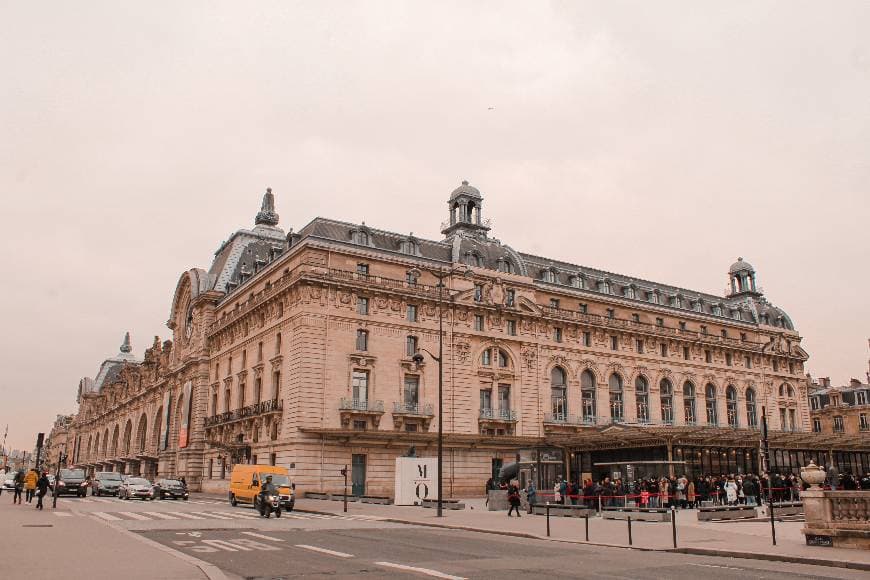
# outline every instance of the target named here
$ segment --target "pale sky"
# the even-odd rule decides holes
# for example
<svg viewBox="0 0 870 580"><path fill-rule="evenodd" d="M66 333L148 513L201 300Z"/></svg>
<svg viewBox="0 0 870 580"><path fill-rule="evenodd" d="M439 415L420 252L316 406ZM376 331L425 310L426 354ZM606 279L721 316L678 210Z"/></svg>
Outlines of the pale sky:
<svg viewBox="0 0 870 580"><path fill-rule="evenodd" d="M236 229L251 226L265 187L273 187L282 227L299 229L317 215L438 239L449 193L465 178L482 190L494 235L516 249L697 290L723 294L729 265L740 255L754 265L767 298L791 315L811 356L807 370L841 384L867 371L870 312L868 259L870 203L870 2L662 2L286 2L0 2L0 7L0 216L2 279L0 286L0 433L9 424L8 448L32 448L37 431L49 432L55 414L74 412L78 379L95 375L102 360L117 353L124 331L130 330L137 357L157 334L166 339L171 297L180 274L191 267L208 267L214 250Z"/></svg>

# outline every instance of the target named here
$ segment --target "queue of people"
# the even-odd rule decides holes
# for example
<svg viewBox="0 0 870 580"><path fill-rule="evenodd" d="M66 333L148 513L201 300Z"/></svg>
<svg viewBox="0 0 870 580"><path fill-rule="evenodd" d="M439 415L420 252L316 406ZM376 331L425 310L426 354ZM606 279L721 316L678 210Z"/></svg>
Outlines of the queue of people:
<svg viewBox="0 0 870 580"><path fill-rule="evenodd" d="M22 504L22 491L24 494L26 503L32 503L33 498L37 499L36 509L43 510L43 498L48 493L50 486L50 482L46 471L40 472L35 469L31 469L26 473L22 470L18 471L13 479L14 490L13 499L13 504Z"/></svg>

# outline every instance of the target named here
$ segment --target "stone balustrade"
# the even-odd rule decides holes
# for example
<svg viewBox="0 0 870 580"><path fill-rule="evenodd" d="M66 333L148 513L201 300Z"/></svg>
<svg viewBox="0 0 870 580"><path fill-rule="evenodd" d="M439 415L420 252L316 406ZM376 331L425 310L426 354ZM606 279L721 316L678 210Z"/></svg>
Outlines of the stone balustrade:
<svg viewBox="0 0 870 580"><path fill-rule="evenodd" d="M870 550L870 491L829 491L818 489L809 489L801 493L806 521L805 527L802 529L808 545L827 546Z"/></svg>

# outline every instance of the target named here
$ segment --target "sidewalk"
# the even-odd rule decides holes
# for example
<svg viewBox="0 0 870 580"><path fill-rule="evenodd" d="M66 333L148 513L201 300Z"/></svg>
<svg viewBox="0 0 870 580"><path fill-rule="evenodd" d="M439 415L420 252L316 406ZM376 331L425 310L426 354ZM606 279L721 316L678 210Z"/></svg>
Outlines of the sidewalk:
<svg viewBox="0 0 870 580"><path fill-rule="evenodd" d="M789 561L870 570L870 551L806 546L802 532L803 522L776 522L777 546L772 546L770 524L766 521L698 522L695 510L677 511L678 548L680 552ZM506 516L506 512L488 512L482 498L465 500L466 510L444 510L444 518L437 518L435 509L412 506L387 506L349 502L347 514L376 516L403 523L460 528L469 530L546 539L546 517L525 514L520 518ZM673 550L671 523L632 522L632 547L636 549ZM626 521L606 520L596 517L589 519L589 543L628 548L628 525ZM586 543L583 518L550 517L551 535L549 540ZM296 505L297 510L337 514L342 513L342 501L299 499Z"/></svg>
<svg viewBox="0 0 870 580"><path fill-rule="evenodd" d="M200 568L148 543L96 521L89 517L72 513L68 503L61 499L56 510L51 509L51 498L46 497L46 508L42 512L35 510L36 500L31 504L12 505L12 494L3 493L0 499L0 559L3 563L3 578L31 580L54 578L69 578L71 571L90 577L103 577L102 573L127 580L190 580L207 578Z"/></svg>

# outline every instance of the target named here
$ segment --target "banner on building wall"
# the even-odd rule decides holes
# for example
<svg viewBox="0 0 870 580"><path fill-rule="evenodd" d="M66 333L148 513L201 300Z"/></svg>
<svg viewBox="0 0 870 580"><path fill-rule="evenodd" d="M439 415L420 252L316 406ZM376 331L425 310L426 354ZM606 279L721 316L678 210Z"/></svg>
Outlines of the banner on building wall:
<svg viewBox="0 0 870 580"><path fill-rule="evenodd" d="M436 498L438 493L437 468L437 458L398 457L396 458L394 500L394 505L420 505L424 499Z"/></svg>
<svg viewBox="0 0 870 580"><path fill-rule="evenodd" d="M159 450L164 450L168 447L169 437L169 425L171 401L172 401L171 393L168 389L164 394L163 407L163 413L162 420L159 443Z"/></svg>
<svg viewBox="0 0 870 580"><path fill-rule="evenodd" d="M192 405L192 383L189 381L183 385L183 393L181 413L181 423L179 427L178 438L178 444L179 448L184 448L188 446L189 440L189 427Z"/></svg>

